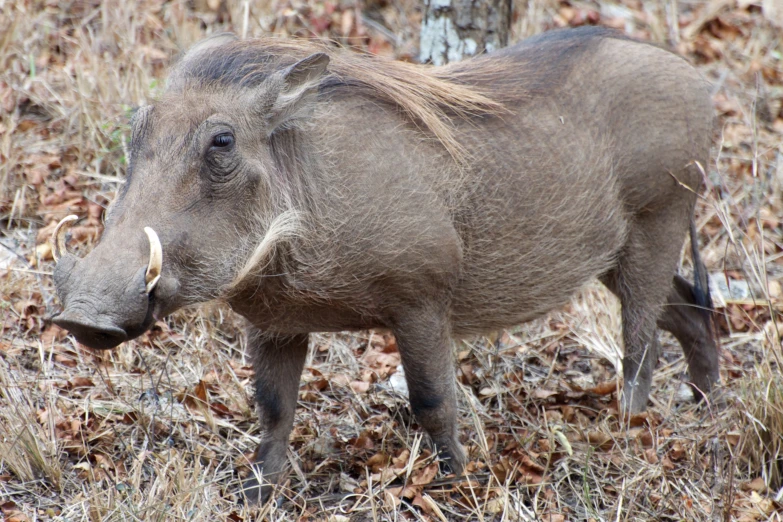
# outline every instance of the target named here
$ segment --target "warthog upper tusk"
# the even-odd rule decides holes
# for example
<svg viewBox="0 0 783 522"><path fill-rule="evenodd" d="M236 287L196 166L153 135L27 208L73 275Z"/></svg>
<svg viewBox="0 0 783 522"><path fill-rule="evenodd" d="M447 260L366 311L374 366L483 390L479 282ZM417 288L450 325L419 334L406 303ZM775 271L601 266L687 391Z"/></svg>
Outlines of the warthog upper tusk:
<svg viewBox="0 0 783 522"><path fill-rule="evenodd" d="M74 215L68 215L61 220L56 226L51 238L52 254L56 263L67 251L66 246L65 235L69 227L71 222L78 220L78 216Z"/></svg>
<svg viewBox="0 0 783 522"><path fill-rule="evenodd" d="M161 244L157 234L151 227L145 227L144 230L148 237L150 244L150 256L145 278L146 284L146 292L149 294L155 287L160 277L162 269L162 261L163 257Z"/></svg>

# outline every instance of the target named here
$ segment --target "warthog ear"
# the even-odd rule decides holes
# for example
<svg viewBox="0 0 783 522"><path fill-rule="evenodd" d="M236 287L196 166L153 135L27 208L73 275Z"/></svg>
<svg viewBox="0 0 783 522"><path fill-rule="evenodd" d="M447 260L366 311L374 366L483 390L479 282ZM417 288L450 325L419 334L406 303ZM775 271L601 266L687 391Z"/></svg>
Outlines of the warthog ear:
<svg viewBox="0 0 783 522"><path fill-rule="evenodd" d="M286 68L277 74L280 83L280 88L269 114L269 130L270 134L276 129L289 127L298 121L306 118L311 113L321 78L325 72L330 60L328 55L324 53L315 53Z"/></svg>
<svg viewBox="0 0 783 522"><path fill-rule="evenodd" d="M205 53L215 48L239 40L235 34L228 32L224 32L212 35L198 42L188 49L181 57L171 71L167 81L167 88L175 88L180 80L187 76L187 72L194 66Z"/></svg>

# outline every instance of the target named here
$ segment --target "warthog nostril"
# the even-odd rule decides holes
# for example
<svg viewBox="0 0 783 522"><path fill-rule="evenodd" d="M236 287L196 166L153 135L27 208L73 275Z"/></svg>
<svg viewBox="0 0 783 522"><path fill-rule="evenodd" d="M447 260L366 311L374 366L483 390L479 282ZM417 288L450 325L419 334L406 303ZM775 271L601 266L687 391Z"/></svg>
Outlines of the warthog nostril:
<svg viewBox="0 0 783 522"><path fill-rule="evenodd" d="M127 339L127 335L125 331L117 326L106 324L95 324L79 313L70 313L66 311L54 317L53 322L73 334L79 342L91 348L98 349L106 349L115 347Z"/></svg>

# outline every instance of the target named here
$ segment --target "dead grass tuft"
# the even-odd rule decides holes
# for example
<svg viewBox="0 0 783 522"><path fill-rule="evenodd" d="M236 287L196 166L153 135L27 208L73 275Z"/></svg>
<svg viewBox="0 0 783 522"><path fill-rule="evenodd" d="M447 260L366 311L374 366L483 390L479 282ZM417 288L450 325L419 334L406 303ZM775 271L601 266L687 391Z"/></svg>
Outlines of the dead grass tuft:
<svg viewBox="0 0 783 522"><path fill-rule="evenodd" d="M31 484L38 482L45 487L51 487L56 493L61 491L63 471L60 466L58 446L51 419L46 417L38 417L37 401L45 401L51 403L55 397L51 394L38 393L34 394L29 393L30 388L37 388L35 381L28 381L29 376L9 368L4 361L0 359L0 395L6 412L0 419L0 453L5 464L16 477L24 484Z"/></svg>
<svg viewBox="0 0 783 522"><path fill-rule="evenodd" d="M740 445L739 455L744 459L748 469L758 470L765 486L777 491L783 484L783 379L778 366L764 362L759 365L751 378L746 379L739 388L741 407L737 414L738 418L739 432L743 434Z"/></svg>

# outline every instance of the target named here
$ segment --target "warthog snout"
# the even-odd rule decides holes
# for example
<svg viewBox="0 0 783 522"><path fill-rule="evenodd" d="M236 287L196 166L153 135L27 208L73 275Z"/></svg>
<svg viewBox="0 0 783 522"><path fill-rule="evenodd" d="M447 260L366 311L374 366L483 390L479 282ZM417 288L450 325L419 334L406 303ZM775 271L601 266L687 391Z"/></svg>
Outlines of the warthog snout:
<svg viewBox="0 0 783 522"><path fill-rule="evenodd" d="M100 324L94 321L95 315L87 313L77 310L71 309L58 314L52 321L62 328L66 329L72 333L80 343L95 349L107 349L115 347L126 340L129 337L123 329L111 324Z"/></svg>
<svg viewBox="0 0 783 522"><path fill-rule="evenodd" d="M53 322L72 333L79 342L91 348L100 349L112 348L143 333L154 322L155 290L161 278L162 264L162 249L159 238L152 228L145 227L149 247L149 259L145 267L137 262L138 257L112 253L98 247L82 260L66 251L65 244L65 235L68 225L76 220L76 216L68 216L58 224L52 238L53 254L57 263L54 273L54 278L64 310L53 317Z"/></svg>

